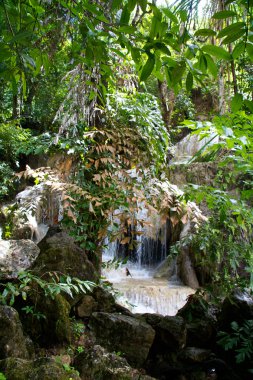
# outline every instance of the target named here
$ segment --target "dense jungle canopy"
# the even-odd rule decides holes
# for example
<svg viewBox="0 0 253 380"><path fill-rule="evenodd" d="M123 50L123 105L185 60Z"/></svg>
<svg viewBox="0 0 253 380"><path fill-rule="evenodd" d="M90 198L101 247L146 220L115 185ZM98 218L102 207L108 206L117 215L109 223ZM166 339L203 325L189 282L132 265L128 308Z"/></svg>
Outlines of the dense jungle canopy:
<svg viewBox="0 0 253 380"><path fill-rule="evenodd" d="M252 166L253 26L252 1L215 1L202 5L197 1L178 1L172 4L142 1L12 1L2 0L1 5L0 73L1 91L0 98L1 120L0 130L1 184L0 196L3 200L15 191L15 183L10 180L14 172L24 169L25 157L34 154L62 151L80 158L75 181L89 196L79 207L90 211L79 217L89 220L80 222L78 235L87 228L87 240L83 244L95 250L98 229L103 237L108 211L123 205L130 212L136 201L131 178L120 179L118 173L131 168L138 170L149 167L149 175L159 177L168 171L168 160L173 154L172 145L191 130L202 138L206 136L220 136L219 142L198 153L194 160L207 161L218 161L219 175L216 186L187 188L186 196L198 202L205 197L212 214L209 222L212 228L200 232L201 247L215 257L223 266L226 261L236 274L242 259L247 261L247 270L252 271L251 232ZM233 182L240 182L236 201L226 192ZM229 166L229 172L223 169Z"/></svg>
<svg viewBox="0 0 253 380"><path fill-rule="evenodd" d="M20 172L36 185L45 180L51 181L63 191L64 209L63 225L87 254L95 266L99 269L104 238L117 239L131 250L134 246L134 231L129 231L135 212L145 203L151 212L157 210L174 225L186 223L185 207L188 201L193 201L202 207L208 218L194 231L173 245L171 254L176 255L185 244L191 245L198 268L208 268L200 282L203 289L216 297L225 295L237 287L253 290L253 249L252 244L253 204L253 0L212 0L206 3L198 0L153 1L139 0L0 0L0 203L5 204L15 197L23 181L15 173ZM159 181L172 179L174 146L190 133L208 142L183 166L186 173L191 164L206 163L214 168L215 178L197 184L189 174L183 195L165 197L155 196L151 188L159 185ZM33 170L27 165L37 157L50 157L58 154L70 158L75 165L68 183L63 186L56 174L45 169ZM5 216L3 232L3 239L12 238L13 223ZM121 208L120 224L114 223L111 218L113 211ZM10 295L9 289L0 299L4 304ZM245 355L253 356L252 346Z"/></svg>

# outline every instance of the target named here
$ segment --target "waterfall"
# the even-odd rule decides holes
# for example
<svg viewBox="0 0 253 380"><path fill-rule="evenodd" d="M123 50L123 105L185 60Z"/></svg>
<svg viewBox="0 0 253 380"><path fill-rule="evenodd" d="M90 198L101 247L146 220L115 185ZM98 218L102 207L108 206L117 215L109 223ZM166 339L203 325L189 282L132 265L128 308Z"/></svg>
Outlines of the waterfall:
<svg viewBox="0 0 253 380"><path fill-rule="evenodd" d="M162 223L161 219L157 214L153 220L152 232L150 230L151 226L148 228L142 228L142 234L137 235L138 245L136 249L130 254L127 262L126 262L128 250L117 241L110 243L107 238L103 255L104 268L102 272L103 276L112 283L117 294L117 301L121 304L129 309L134 313L142 313L146 312L167 315L175 315L179 309L186 303L188 296L194 292L194 290L183 285L177 277L177 270L176 259L172 260L173 270L171 280L162 278L153 278L158 265L165 261L169 248L170 230L170 226L168 222ZM147 219L151 222L150 218L143 212Z"/></svg>
<svg viewBox="0 0 253 380"><path fill-rule="evenodd" d="M202 137L202 138L198 135L191 134L184 137L181 141L176 144L173 154L173 159L169 162L172 164L185 164L199 151L206 146L210 146L219 142L219 137L218 135L214 133L207 137Z"/></svg>

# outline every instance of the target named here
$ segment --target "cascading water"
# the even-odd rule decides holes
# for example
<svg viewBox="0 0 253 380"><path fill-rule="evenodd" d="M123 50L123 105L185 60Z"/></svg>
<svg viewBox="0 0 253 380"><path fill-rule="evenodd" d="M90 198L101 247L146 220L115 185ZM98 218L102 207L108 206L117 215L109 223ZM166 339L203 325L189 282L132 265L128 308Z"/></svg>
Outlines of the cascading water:
<svg viewBox="0 0 253 380"><path fill-rule="evenodd" d="M185 304L188 296L195 291L191 288L184 286L176 276L176 270L174 270L174 274L169 282L168 279L154 278L155 268L165 259L168 250L169 232L168 223L161 223L156 217L155 226L156 233L152 232L152 238L146 234L148 232L142 229L143 234L138 235L138 245L126 263L118 261L119 258L123 259L122 251L122 247L118 242L108 243L103 255L104 268L103 272L103 276L113 284L115 290L118 294L117 301L129 309L134 313L156 313L164 315L175 315L180 308ZM127 249L123 245L123 253L128 254ZM175 267L175 260L173 264Z"/></svg>

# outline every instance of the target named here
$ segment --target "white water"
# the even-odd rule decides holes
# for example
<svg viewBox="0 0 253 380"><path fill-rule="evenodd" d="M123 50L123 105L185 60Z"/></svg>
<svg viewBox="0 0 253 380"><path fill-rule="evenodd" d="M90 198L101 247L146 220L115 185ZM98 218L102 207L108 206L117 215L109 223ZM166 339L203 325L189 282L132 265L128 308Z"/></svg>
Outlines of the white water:
<svg viewBox="0 0 253 380"><path fill-rule="evenodd" d="M190 134L185 137L179 142L175 145L175 147L173 155L173 159L171 160L171 164L182 164L186 163L199 151L206 146L210 146L219 142L219 136L212 134L210 136L201 138L201 136L197 135L192 135Z"/></svg>
<svg viewBox="0 0 253 380"><path fill-rule="evenodd" d="M118 268L115 268L115 265L111 264L114 254L112 245L110 253L108 249L103 258L104 264L109 263L103 271L103 276L113 284L116 293L118 293L117 302L126 307L134 313L157 313L163 315L168 315L172 316L176 314L179 309L184 306L187 300L187 297L195 291L188 287L181 285L179 279L176 279L172 283L165 279L159 279L153 278L154 269L141 267L136 263L119 264ZM127 267L132 276L126 276L126 269Z"/></svg>

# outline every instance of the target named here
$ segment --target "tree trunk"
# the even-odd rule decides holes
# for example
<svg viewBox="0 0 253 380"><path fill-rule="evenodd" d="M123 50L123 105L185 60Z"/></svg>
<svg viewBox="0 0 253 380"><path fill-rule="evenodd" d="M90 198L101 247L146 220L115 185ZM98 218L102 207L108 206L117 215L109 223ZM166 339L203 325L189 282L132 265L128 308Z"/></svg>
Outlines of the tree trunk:
<svg viewBox="0 0 253 380"><path fill-rule="evenodd" d="M163 120L168 131L169 131L169 129L172 113L174 108L175 100L175 95L173 90L168 90L167 84L166 81L162 81L158 80L158 85L159 95L161 102L162 110L162 114Z"/></svg>

